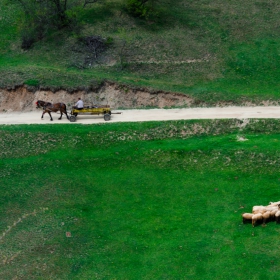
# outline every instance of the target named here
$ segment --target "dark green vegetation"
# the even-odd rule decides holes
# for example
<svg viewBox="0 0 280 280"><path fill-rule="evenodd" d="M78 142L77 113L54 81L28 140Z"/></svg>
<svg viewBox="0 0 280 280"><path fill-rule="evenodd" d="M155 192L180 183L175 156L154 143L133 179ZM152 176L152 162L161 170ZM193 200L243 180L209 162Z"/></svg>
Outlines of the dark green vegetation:
<svg viewBox="0 0 280 280"><path fill-rule="evenodd" d="M217 121L188 121L94 125L55 125L1 126L0 131L1 166L0 171L1 196L0 203L0 279L121 279L277 279L279 274L279 238L280 226L271 222L265 227L242 224L241 213L251 211L253 205L264 205L280 199L279 188L280 124L278 120L253 120L242 130L238 120L221 120ZM237 141L242 137L248 141Z"/></svg>
<svg viewBox="0 0 280 280"><path fill-rule="evenodd" d="M280 44L279 36L280 30L279 18L280 4L278 0L266 1L240 1L204 0L154 1L154 18L134 18L124 7L127 0L106 0L74 10L79 29L74 32L66 28L59 31L53 31L27 51L21 50L22 22L23 14L17 1L0 0L0 87L9 86L37 81L36 85L72 88L89 86L107 79L121 83L138 86L144 86L163 90L181 92L206 101L232 101L238 103L248 100L278 100L279 96L280 58L279 54ZM108 40L110 47L93 63L86 63L90 51L79 43L78 37L99 36Z"/></svg>

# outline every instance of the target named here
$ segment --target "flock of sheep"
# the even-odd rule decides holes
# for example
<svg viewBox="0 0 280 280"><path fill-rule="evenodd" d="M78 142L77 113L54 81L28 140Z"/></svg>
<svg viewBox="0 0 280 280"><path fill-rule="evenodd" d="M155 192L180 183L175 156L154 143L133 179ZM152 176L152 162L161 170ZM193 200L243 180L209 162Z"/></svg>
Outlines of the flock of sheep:
<svg viewBox="0 0 280 280"><path fill-rule="evenodd" d="M261 223L265 224L270 221L276 221L276 223L280 223L280 201L276 202L270 202L269 205L265 206L253 206L252 213L242 213L243 223L252 223L253 228L257 224Z"/></svg>

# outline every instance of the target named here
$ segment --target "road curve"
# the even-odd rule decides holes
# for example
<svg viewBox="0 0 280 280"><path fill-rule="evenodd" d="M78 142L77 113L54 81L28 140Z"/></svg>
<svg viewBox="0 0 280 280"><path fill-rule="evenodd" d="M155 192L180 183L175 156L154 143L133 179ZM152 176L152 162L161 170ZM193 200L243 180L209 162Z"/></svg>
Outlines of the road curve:
<svg viewBox="0 0 280 280"><path fill-rule="evenodd" d="M112 110L113 113L117 112L121 114L112 114L110 121L105 122L102 115L97 116L93 115L78 115L76 123L85 124L105 123L116 122L135 122L156 121L202 119L230 119L234 118L238 119L259 118L257 119L267 118L280 119L280 106L266 106L244 107L233 107L192 108L174 109L152 109L144 110L146 109L136 110ZM52 113L53 121L51 122L48 114L45 114L44 119L41 121L41 110L26 112L9 112L0 114L0 125L11 124L46 124L55 123L53 124L64 123L73 124L66 119L65 114L61 120L57 120L60 114L56 113Z"/></svg>

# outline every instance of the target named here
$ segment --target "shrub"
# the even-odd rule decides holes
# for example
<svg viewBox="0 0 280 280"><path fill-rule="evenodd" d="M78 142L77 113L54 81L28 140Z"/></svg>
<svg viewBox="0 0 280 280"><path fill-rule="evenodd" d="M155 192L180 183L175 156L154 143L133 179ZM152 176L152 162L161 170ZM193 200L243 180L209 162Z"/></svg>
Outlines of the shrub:
<svg viewBox="0 0 280 280"><path fill-rule="evenodd" d="M32 47L36 40L31 34L23 34L22 37L21 42L22 40L21 44L21 48L24 50L27 50L31 48L32 48Z"/></svg>
<svg viewBox="0 0 280 280"><path fill-rule="evenodd" d="M148 1L138 0L127 0L126 8L128 13L133 16L136 17L148 19L153 18L157 16L157 13L152 6L148 4Z"/></svg>

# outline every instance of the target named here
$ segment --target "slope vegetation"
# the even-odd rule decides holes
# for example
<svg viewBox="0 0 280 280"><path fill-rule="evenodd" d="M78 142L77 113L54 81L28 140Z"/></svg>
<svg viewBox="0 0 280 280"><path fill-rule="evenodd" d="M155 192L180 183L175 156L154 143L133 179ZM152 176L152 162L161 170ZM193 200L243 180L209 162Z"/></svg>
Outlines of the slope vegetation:
<svg viewBox="0 0 280 280"><path fill-rule="evenodd" d="M137 86L183 93L205 101L222 101L263 99L277 100L279 96L278 90L279 72L280 24L279 14L280 6L279 1L242 1L202 0L194 1L182 0L175 3L168 1L160 1L155 5L156 15L153 19L134 18L126 12L124 0L109 0L92 4L80 9L76 10L77 20L79 27L75 32L65 29L50 33L28 50L22 50L22 20L23 13L18 3L5 0L0 0L0 25L1 29L0 40L0 87L26 84L36 86L48 86L63 87L70 90L79 87L88 87L106 80ZM109 47L92 60L87 59L92 55L92 51L81 43L83 38L104 38Z"/></svg>

